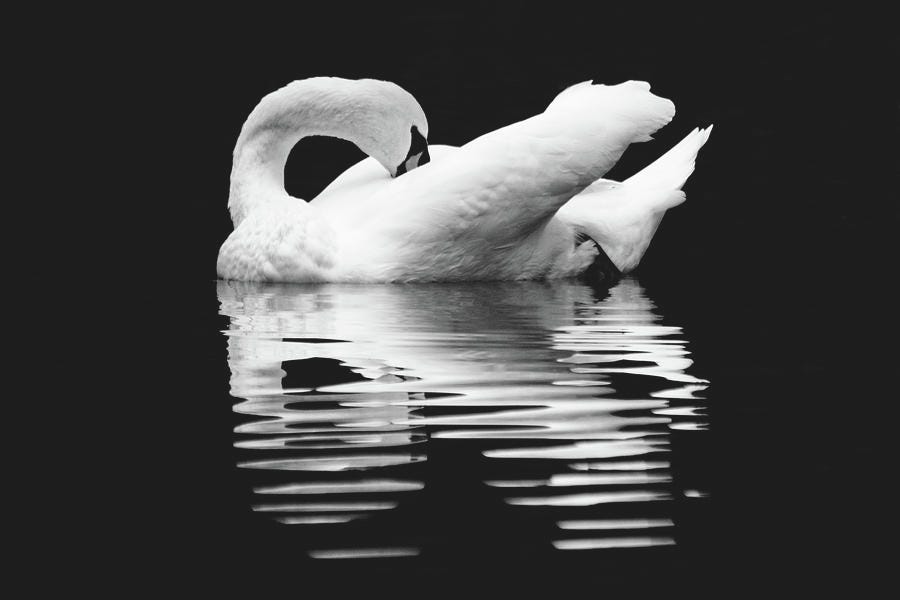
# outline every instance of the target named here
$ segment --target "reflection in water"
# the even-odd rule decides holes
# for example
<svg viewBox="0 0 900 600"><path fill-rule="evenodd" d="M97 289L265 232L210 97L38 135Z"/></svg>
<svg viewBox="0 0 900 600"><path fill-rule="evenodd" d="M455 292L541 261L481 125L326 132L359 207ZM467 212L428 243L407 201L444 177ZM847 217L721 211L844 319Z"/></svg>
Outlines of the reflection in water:
<svg viewBox="0 0 900 600"><path fill-rule="evenodd" d="M402 513L404 505L415 504L429 477L427 458L436 443L477 444L485 462L483 484L499 493L508 511L539 511L555 521L554 534L543 542L558 550L644 547L676 544L672 505L679 498L704 496L702 491L680 489L670 466L672 432L704 430L702 391L707 383L685 372L691 363L680 328L664 325L638 283L627 277L598 300L593 289L577 282L525 282L457 285L305 286L219 282L221 313L231 318L227 336L232 395L240 400L233 409L246 419L235 430L243 458L237 466L270 474L272 483L255 487L255 511L286 524L340 529ZM408 545L400 528L387 534L360 529L347 548L313 548L309 556L324 558L415 557L427 549L427 543L410 533Z"/></svg>

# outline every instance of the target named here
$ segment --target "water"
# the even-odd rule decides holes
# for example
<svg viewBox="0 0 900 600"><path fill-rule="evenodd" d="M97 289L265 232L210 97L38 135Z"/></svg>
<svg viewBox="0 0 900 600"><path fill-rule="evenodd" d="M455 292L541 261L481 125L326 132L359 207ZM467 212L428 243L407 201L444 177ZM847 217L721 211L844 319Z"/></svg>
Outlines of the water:
<svg viewBox="0 0 900 600"><path fill-rule="evenodd" d="M709 451L708 385L701 365L695 365L684 329L666 318L636 279L624 278L608 290L573 281L400 286L283 285L218 282L217 293L225 328L229 384L235 414L233 480L244 488L249 524L288 545L295 562L394 565L405 572L456 565L519 567L538 564L645 564L649 555L662 562L709 549L707 505L712 500L707 471L698 457Z"/></svg>
<svg viewBox="0 0 900 600"><path fill-rule="evenodd" d="M770 588L777 579L825 589L842 578L856 587L876 578L885 530L891 469L884 467L892 422L884 416L892 388L872 340L887 335L872 304L872 278L835 286L826 268L772 274L755 286L739 278L747 270L666 275L649 268L608 288L570 281L452 285L259 285L204 281L201 289L164 286L165 299L181 317L145 331L155 353L146 363L135 363L117 401L102 406L126 443L104 447L105 475L117 486L123 474L134 474L138 485L115 503L123 516L115 522L128 544L112 546L122 561L166 575L158 582L191 581L201 593L213 583L254 596L308 590L310 583L427 594L450 586L460 593L487 579L500 593L599 589L633 595L706 591L713 597L730 597L736 582ZM163 389L134 399L146 382L161 382ZM135 426L149 433L145 442L133 436ZM136 450L147 465L132 462Z"/></svg>

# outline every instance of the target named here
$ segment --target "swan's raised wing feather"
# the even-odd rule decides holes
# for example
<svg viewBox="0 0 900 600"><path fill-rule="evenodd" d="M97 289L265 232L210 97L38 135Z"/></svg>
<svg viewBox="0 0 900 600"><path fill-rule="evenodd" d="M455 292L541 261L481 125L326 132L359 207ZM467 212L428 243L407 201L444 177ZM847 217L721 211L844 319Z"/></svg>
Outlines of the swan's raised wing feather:
<svg viewBox="0 0 900 600"><path fill-rule="evenodd" d="M490 239L499 244L511 239L519 239L545 224L562 205L608 171L618 160L629 144L650 139L652 133L670 121L675 111L672 101L650 94L648 83L631 81L614 86L579 84L562 92L542 114L497 130L474 140L443 160L433 162L400 178L379 196L380 219L390 220L393 235L411 236L421 243L423 237L453 235L462 238Z"/></svg>

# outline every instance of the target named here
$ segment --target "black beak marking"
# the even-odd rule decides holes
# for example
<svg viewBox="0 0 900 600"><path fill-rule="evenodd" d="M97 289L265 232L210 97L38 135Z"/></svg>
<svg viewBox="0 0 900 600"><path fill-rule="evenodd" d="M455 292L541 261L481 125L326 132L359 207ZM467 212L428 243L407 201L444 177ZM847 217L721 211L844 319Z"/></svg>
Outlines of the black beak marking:
<svg viewBox="0 0 900 600"><path fill-rule="evenodd" d="M410 148L405 159L396 169L396 176L400 176L410 170L428 163L430 159L427 142L425 138L419 131L416 126L411 126L411 139ZM412 161L409 159L417 159Z"/></svg>

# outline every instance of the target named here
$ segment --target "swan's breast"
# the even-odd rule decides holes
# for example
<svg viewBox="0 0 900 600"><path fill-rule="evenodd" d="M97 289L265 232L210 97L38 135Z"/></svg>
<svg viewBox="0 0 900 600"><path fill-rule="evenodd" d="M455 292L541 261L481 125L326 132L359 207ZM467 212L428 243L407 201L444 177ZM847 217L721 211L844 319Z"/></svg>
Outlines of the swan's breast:
<svg viewBox="0 0 900 600"><path fill-rule="evenodd" d="M220 249L217 264L218 276L224 279L255 281L280 281L303 282L327 281L336 263L338 244L337 237L327 222L301 200L291 199L292 203L269 206L251 212L225 241Z"/></svg>

